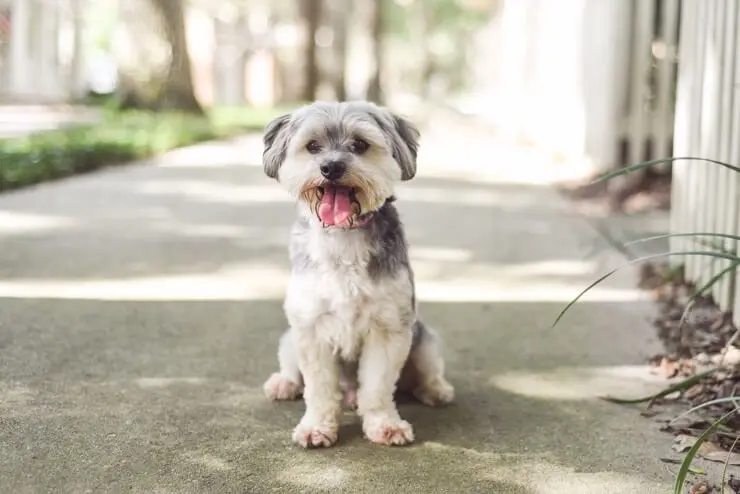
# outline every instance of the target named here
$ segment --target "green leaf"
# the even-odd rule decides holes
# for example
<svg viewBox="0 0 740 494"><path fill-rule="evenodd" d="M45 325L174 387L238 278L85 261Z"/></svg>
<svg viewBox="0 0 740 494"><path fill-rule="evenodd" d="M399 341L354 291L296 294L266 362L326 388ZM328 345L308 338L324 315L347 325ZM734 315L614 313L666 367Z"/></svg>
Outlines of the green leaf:
<svg viewBox="0 0 740 494"><path fill-rule="evenodd" d="M717 369L715 368L696 374L664 389L658 393L644 397L635 399L622 399L608 396L600 397L603 400L618 404L637 404L647 402L649 402L648 407L656 400L671 394L677 391L685 390L698 383L713 373Z"/></svg>
<svg viewBox="0 0 740 494"><path fill-rule="evenodd" d="M621 269L637 263L652 259L672 256L685 255L704 256L733 261L740 260L737 256L711 251L680 251L676 252L672 252L649 255L634 259L624 265L614 269L605 274L589 285L583 290L571 301L565 307L556 318L550 329L554 328L569 309L589 291Z"/></svg>
<svg viewBox="0 0 740 494"><path fill-rule="evenodd" d="M706 407L719 404L730 403L740 403L740 396L733 397L726 397L714 399L700 404L695 406L688 410L683 412L674 418L670 422L672 423L694 412Z"/></svg>
<svg viewBox="0 0 740 494"><path fill-rule="evenodd" d="M705 236L710 237L721 238L740 241L740 235L736 235L711 232L703 232L699 233L671 233L658 235L639 239L624 243L623 245L626 246L657 240L668 238L681 237L689 237L696 236L700 237Z"/></svg>
<svg viewBox="0 0 740 494"><path fill-rule="evenodd" d="M740 173L740 168L720 161L705 158L693 157L671 157L669 158L664 158L647 161L626 167L607 174L594 180L592 183L597 183L608 180L623 175L659 164L672 162L682 160L702 161L722 166L738 173Z"/></svg>
<svg viewBox="0 0 740 494"><path fill-rule="evenodd" d="M683 494L684 490L684 484L692 463L698 452L700 447L719 426L722 422L738 410L732 410L721 417L716 421L699 436L694 444L685 456L677 475L674 487L674 494Z"/></svg>

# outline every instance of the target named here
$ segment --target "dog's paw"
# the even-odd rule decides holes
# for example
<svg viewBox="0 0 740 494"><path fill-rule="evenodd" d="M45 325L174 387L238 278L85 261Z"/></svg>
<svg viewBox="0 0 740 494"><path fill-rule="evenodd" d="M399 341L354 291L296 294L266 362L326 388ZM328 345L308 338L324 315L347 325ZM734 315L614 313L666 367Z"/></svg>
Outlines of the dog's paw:
<svg viewBox="0 0 740 494"><path fill-rule="evenodd" d="M413 390L413 394L419 401L425 405L432 407L444 406L451 403L454 399L454 388L450 383L443 379L441 379L429 384L422 385Z"/></svg>
<svg viewBox="0 0 740 494"><path fill-rule="evenodd" d="M366 437L371 441L377 444L386 445L406 445L414 442L414 434L412 426L407 422L399 418L381 417L366 417L363 423L363 430Z"/></svg>
<svg viewBox="0 0 740 494"><path fill-rule="evenodd" d="M300 384L294 382L279 373L273 373L265 383L263 387L266 396L272 400L294 400L301 396L301 388Z"/></svg>
<svg viewBox="0 0 740 494"><path fill-rule="evenodd" d="M338 426L333 424L328 424L314 425L301 422L293 431L292 439L297 444L305 448L331 447L335 444L338 438Z"/></svg>

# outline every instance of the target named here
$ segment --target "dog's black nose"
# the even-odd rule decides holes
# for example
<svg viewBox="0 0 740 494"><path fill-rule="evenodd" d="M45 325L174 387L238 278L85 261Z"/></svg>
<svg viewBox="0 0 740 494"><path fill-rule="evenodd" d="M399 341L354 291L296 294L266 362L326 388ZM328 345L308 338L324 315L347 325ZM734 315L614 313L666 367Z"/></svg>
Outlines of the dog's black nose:
<svg viewBox="0 0 740 494"><path fill-rule="evenodd" d="M346 168L345 163L341 161L329 161L324 163L320 166L320 170L322 174L326 179L331 180L336 180L340 178L344 175Z"/></svg>

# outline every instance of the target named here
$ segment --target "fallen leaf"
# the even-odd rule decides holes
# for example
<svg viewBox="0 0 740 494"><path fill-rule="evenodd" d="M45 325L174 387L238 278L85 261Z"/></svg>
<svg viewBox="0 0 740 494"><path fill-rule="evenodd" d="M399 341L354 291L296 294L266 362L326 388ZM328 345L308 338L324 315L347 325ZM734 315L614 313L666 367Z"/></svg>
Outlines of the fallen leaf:
<svg viewBox="0 0 740 494"><path fill-rule="evenodd" d="M713 489L710 484L706 481L702 480L692 486L690 490L690 494L711 494Z"/></svg>
<svg viewBox="0 0 740 494"><path fill-rule="evenodd" d="M680 453L684 452L688 450L693 446L697 439L696 437L691 436L683 434L680 434L675 437L674 442L672 449L677 452Z"/></svg>

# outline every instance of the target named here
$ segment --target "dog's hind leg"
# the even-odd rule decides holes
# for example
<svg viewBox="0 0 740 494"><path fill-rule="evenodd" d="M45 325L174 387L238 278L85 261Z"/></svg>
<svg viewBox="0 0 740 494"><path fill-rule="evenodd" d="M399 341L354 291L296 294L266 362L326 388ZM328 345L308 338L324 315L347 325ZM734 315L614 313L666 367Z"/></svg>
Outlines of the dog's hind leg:
<svg viewBox="0 0 740 494"><path fill-rule="evenodd" d="M422 403L429 406L439 406L451 403L454 398L454 388L446 379L444 375L445 366L441 350L441 340L434 330L417 320L414 329L414 342L400 380L399 387L409 391Z"/></svg>
<svg viewBox="0 0 740 494"><path fill-rule="evenodd" d="M272 374L263 387L265 393L271 400L294 400L300 397L302 393L302 378L298 364L298 359L290 333L288 329L282 336L279 343L278 357L279 365L279 372Z"/></svg>

